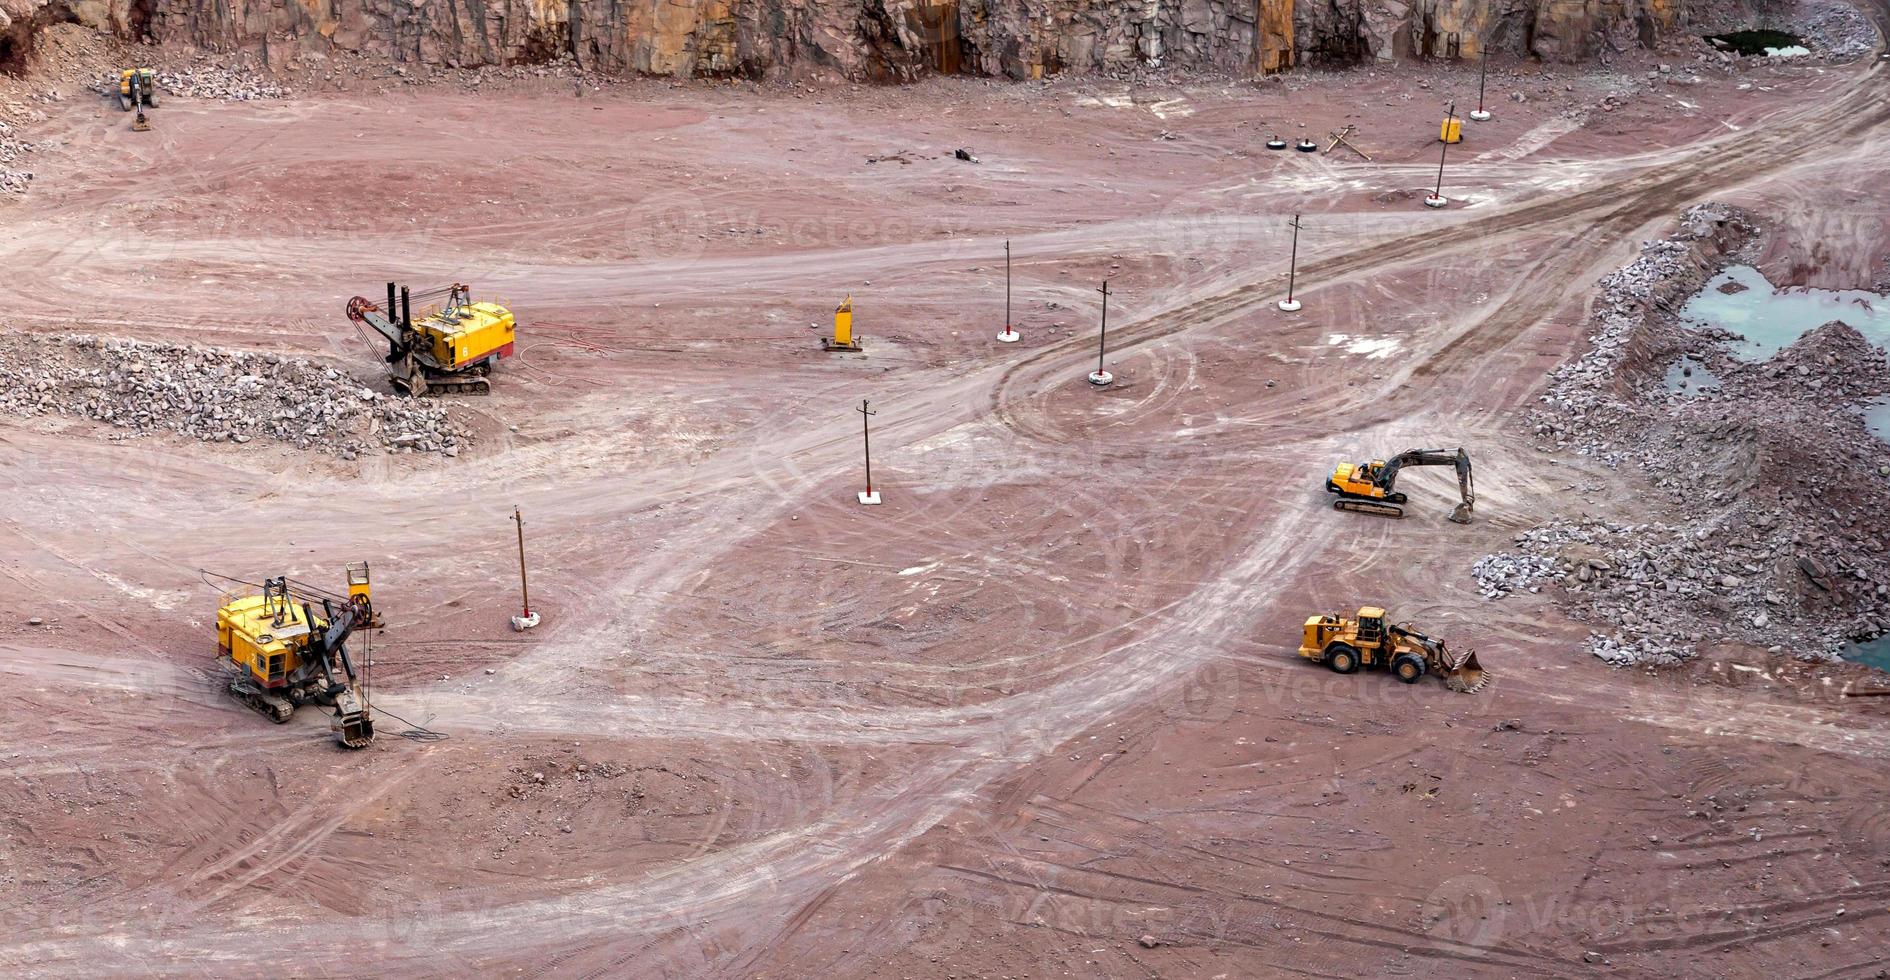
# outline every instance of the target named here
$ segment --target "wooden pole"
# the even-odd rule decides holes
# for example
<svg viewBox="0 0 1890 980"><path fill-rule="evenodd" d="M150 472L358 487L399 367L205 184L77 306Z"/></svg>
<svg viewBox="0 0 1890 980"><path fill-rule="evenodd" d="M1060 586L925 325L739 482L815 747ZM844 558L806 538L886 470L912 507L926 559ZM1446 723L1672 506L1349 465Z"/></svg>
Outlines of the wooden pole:
<svg viewBox="0 0 1890 980"><path fill-rule="evenodd" d="M532 615L529 603L529 596L526 572L522 517L519 508L515 506L514 520L517 526L518 544L523 610L523 617L529 619Z"/></svg>
<svg viewBox="0 0 1890 980"><path fill-rule="evenodd" d="M873 493L871 477L870 456L870 417L877 413L870 410L868 400L863 399L862 404L858 411L862 414L863 434L863 444L865 468L866 495L870 497Z"/></svg>

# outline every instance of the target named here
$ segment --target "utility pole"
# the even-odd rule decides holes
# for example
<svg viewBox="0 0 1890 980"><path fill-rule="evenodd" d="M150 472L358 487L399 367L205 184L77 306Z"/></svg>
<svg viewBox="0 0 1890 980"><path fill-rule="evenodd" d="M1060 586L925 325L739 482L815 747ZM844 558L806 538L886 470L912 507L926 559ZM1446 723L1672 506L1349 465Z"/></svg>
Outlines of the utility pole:
<svg viewBox="0 0 1890 980"><path fill-rule="evenodd" d="M1300 215L1296 212L1290 223L1292 230L1292 242L1289 263L1289 283L1287 297L1276 305L1281 311L1292 312L1300 310L1303 304L1294 297L1294 290L1296 282L1296 264L1297 236L1301 226Z"/></svg>
<svg viewBox="0 0 1890 980"><path fill-rule="evenodd" d="M1477 108L1469 113L1469 119L1481 122L1491 120L1494 116L1484 108L1485 89L1487 78L1487 47L1483 47L1484 41L1479 38L1479 44L1481 56L1480 61L1479 94Z"/></svg>
<svg viewBox="0 0 1890 980"><path fill-rule="evenodd" d="M862 414L862 426L866 490L858 494L858 501L864 505L876 505L881 503L881 496L873 488L871 477L870 450L870 417L878 413L870 410L868 401L864 398L858 411Z"/></svg>
<svg viewBox="0 0 1890 980"><path fill-rule="evenodd" d="M1455 121L1453 101L1447 109L1447 114L1440 140L1440 159L1436 187L1433 194L1424 199L1424 203L1427 207L1436 208L1443 208L1449 203L1441 194L1441 185L1443 177L1445 159L1449 143L1448 136L1451 129L1451 123Z"/></svg>
<svg viewBox="0 0 1890 980"><path fill-rule="evenodd" d="M1108 281L1105 277L1100 291L1102 295L1101 326L1099 338L1098 366L1096 371L1088 375L1088 381L1095 386L1104 386L1113 382L1113 375L1104 369L1104 358L1106 347L1107 303L1109 295Z"/></svg>
<svg viewBox="0 0 1890 980"><path fill-rule="evenodd" d="M1006 274L1005 293L1005 306L1004 329L996 338L999 342L1012 343L1020 339L1020 335L1015 330L1012 324L1012 298L1011 253L1010 242L1006 239L1005 246L1005 270Z"/></svg>
<svg viewBox="0 0 1890 980"><path fill-rule="evenodd" d="M522 607L522 615L511 618L511 623L515 631L521 631L537 626L541 618L530 609L525 556L522 515L515 505L514 520L516 525L520 568Z"/></svg>

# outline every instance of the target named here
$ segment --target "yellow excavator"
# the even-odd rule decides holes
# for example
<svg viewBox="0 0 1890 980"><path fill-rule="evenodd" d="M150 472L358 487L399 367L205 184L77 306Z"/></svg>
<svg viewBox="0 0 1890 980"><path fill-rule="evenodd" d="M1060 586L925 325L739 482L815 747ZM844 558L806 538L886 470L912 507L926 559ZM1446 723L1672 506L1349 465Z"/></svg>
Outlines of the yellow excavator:
<svg viewBox="0 0 1890 980"><path fill-rule="evenodd" d="M383 337L390 347L386 358L394 388L413 397L446 392L490 394L490 369L513 352L516 324L512 312L498 303L470 300L470 287L458 283L418 295L423 304L430 298L439 298L439 306L423 310L418 321L412 316L413 295L401 285L396 306L396 283L388 282L386 309L361 296L352 297L347 306L347 316L356 323L369 326Z"/></svg>
<svg viewBox="0 0 1890 980"><path fill-rule="evenodd" d="M1475 499L1470 457L1463 448L1451 449L1412 449L1386 460L1376 459L1359 463L1340 463L1325 484L1326 490L1339 496L1334 505L1335 509L1366 513L1393 518L1403 518L1407 496L1394 488L1399 474L1406 467L1440 465L1453 466L1457 472L1461 500L1448 518L1463 525L1471 522Z"/></svg>
<svg viewBox="0 0 1890 980"><path fill-rule="evenodd" d="M1351 674L1361 667L1390 669L1402 683L1415 684L1427 674L1438 674L1450 690L1472 694L1487 684L1491 676L1479 663L1473 649L1461 655L1453 654L1442 641L1405 626L1387 623L1385 609L1369 606L1359 609L1356 620L1334 615L1312 616L1305 620L1299 655L1324 664L1336 673Z"/></svg>
<svg viewBox="0 0 1890 980"><path fill-rule="evenodd" d="M280 577L265 580L259 593L228 593L218 611L218 661L227 674L230 694L279 724L288 722L298 706L313 704L334 709L330 730L343 748L358 749L371 745L375 732L362 674L348 654L345 643L356 629L379 629L382 625L372 606L368 566L365 562L347 565L347 594L340 595Z"/></svg>
<svg viewBox="0 0 1890 980"><path fill-rule="evenodd" d="M117 96L121 110L127 112L137 109L158 107L156 71L151 68L131 68L120 71Z"/></svg>

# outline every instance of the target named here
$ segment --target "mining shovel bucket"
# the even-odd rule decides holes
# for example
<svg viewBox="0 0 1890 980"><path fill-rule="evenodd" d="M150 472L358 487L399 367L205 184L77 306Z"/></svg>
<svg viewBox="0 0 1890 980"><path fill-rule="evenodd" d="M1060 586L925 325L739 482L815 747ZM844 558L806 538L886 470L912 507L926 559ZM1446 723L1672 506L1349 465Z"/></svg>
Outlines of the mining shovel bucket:
<svg viewBox="0 0 1890 980"><path fill-rule="evenodd" d="M1458 504L1449 516L1450 521L1461 524L1471 523L1472 515L1472 504L1466 501Z"/></svg>
<svg viewBox="0 0 1890 980"><path fill-rule="evenodd" d="M1466 652L1461 659L1457 659L1448 654L1438 671L1447 687L1453 691L1461 693L1475 693L1485 686L1492 677L1480 664L1473 649Z"/></svg>
<svg viewBox="0 0 1890 980"><path fill-rule="evenodd" d="M331 720L331 731L338 744L347 749L364 749L372 744L374 736L373 723L368 709L350 692L345 692L336 698L335 712Z"/></svg>

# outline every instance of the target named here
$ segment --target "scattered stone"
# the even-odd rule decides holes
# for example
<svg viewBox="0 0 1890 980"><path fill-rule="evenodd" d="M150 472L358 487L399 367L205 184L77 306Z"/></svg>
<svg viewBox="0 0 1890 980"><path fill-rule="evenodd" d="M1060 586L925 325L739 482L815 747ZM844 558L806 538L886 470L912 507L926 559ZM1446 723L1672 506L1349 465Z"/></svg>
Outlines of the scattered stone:
<svg viewBox="0 0 1890 980"><path fill-rule="evenodd" d="M124 431L110 436L117 441L163 430L203 441L243 445L260 436L352 460L377 446L457 455L471 438L442 402L382 395L351 374L310 360L273 354L76 335L17 335L0 337L0 412L25 417L73 418L105 424Z"/></svg>

